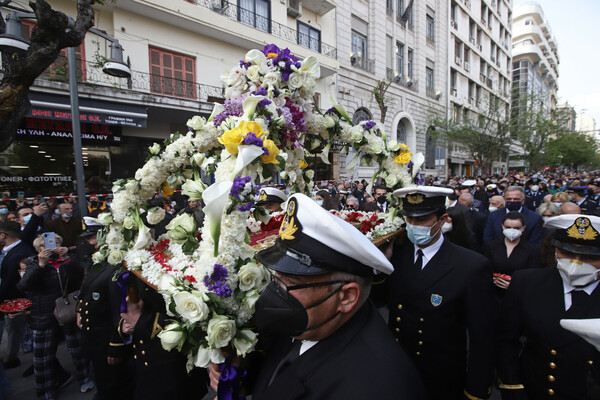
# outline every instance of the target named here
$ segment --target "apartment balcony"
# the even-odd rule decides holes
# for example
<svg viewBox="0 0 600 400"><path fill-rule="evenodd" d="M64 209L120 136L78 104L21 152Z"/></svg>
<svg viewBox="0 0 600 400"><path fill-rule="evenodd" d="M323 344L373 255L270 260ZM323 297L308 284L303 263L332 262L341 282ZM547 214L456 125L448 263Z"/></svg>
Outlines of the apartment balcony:
<svg viewBox="0 0 600 400"><path fill-rule="evenodd" d="M332 10L338 6L338 0L302 0L302 6L305 8L310 10L314 12L318 15L321 16L327 13Z"/></svg>
<svg viewBox="0 0 600 400"><path fill-rule="evenodd" d="M390 68L386 68L386 76L388 80L394 83L412 90L415 91L417 90L417 82L408 76L398 74L398 72Z"/></svg>
<svg viewBox="0 0 600 400"><path fill-rule="evenodd" d="M339 63L337 59L337 48L325 41L320 41L319 46L304 46L297 30L274 20L272 15L262 15L238 6L236 2L224 0L190 0L174 2L166 2L162 0L123 0L118 2L118 7L139 15L168 24L239 47L248 49L264 47L265 43L279 42L276 38L281 40L280 46L288 47L291 52L302 59L312 55L317 58L321 66L321 76L325 77L335 73L339 70ZM310 7L317 8L324 4L328 7L337 6L337 0L313 1ZM307 2L303 1L302 6L308 8ZM288 21L286 17L282 22ZM331 40L336 40L332 35Z"/></svg>

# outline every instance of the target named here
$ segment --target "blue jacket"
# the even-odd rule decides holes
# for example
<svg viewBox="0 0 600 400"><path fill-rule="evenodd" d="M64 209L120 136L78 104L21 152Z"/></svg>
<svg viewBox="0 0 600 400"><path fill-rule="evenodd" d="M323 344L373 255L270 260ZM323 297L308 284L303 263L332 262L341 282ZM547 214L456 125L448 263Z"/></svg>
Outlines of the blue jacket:
<svg viewBox="0 0 600 400"><path fill-rule="evenodd" d="M526 229L523 236L533 245L536 247L540 247L543 237L543 223L541 217L536 213L523 206L520 211L525 220ZM506 212L506 207L489 214L485 228L483 238L484 244L494 240L499 239L504 237L502 230L502 221Z"/></svg>

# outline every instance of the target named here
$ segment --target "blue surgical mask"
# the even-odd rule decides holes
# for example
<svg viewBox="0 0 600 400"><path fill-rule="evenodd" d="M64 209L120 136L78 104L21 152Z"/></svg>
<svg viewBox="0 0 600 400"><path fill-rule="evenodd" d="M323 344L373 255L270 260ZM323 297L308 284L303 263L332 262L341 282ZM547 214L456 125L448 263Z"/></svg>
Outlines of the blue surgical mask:
<svg viewBox="0 0 600 400"><path fill-rule="evenodd" d="M0 215L4 215L8 214L9 210L6 208L2 208L4 209L0 209Z"/></svg>
<svg viewBox="0 0 600 400"><path fill-rule="evenodd" d="M23 219L24 223L27 224L28 224L31 219L32 215L33 214L30 214L26 216Z"/></svg>
<svg viewBox="0 0 600 400"><path fill-rule="evenodd" d="M422 246L428 244L433 238L437 232L431 236L431 231L432 227L413 225L406 223L406 228L409 239L413 244Z"/></svg>
<svg viewBox="0 0 600 400"><path fill-rule="evenodd" d="M518 211L522 206L521 202L519 201L508 201L510 202L506 202L506 208L510 211Z"/></svg>
<svg viewBox="0 0 600 400"><path fill-rule="evenodd" d="M315 200L315 201L317 204L318 205L322 207L323 205L323 200Z"/></svg>
<svg viewBox="0 0 600 400"><path fill-rule="evenodd" d="M73 215L68 215L64 213L63 212L62 217L67 218L71 218L72 216Z"/></svg>
<svg viewBox="0 0 600 400"><path fill-rule="evenodd" d="M55 214L60 215L60 211L61 210L57 209L55 210Z"/></svg>

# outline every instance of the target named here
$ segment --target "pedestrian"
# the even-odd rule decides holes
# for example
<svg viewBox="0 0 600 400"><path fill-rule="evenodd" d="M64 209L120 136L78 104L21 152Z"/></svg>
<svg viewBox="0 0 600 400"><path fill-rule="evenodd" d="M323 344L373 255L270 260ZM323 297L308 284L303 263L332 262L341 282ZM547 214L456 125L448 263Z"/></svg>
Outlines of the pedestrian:
<svg viewBox="0 0 600 400"><path fill-rule="evenodd" d="M545 224L554 230L551 244L555 246L556 267L522 270L515 273L504 299L498 329L498 377L503 399L528 399L533 400L554 398L559 399L588 400L597 399L588 392L589 384L597 386L600 382L600 371L597 367L600 362L600 352L580 337L564 329L560 323L560 319L579 319L600 318L600 291L598 285L600 262L600 217L568 214L554 217Z"/></svg>
<svg viewBox="0 0 600 400"><path fill-rule="evenodd" d="M383 296L389 310L389 325L396 339L414 361L423 378L429 400L485 399L489 397L493 376L494 350L494 328L496 319L497 305L493 290L491 269L488 261L482 255L454 244L442 236L441 229L448 219L445 206L447 196L452 193L452 189L429 186L401 188L393 193L401 198L408 240L398 246L388 249L395 270L384 283L374 286L379 289L375 295Z"/></svg>
<svg viewBox="0 0 600 400"><path fill-rule="evenodd" d="M283 211L281 204L287 201L287 195L282 191L273 187L265 187L260 190L258 202L257 200L256 205L261 206L271 213Z"/></svg>

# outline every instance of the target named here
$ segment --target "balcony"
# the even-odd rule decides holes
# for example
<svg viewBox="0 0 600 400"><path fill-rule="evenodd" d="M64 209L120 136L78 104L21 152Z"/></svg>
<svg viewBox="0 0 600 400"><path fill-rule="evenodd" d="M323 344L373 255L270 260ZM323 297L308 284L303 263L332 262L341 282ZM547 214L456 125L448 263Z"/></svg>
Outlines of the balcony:
<svg viewBox="0 0 600 400"><path fill-rule="evenodd" d="M373 60L359 56L355 54L351 56L351 62L352 66L356 67L371 73L374 73L374 60Z"/></svg>
<svg viewBox="0 0 600 400"><path fill-rule="evenodd" d="M386 76L388 80L394 83L412 90L415 91L417 90L416 82L408 76L399 74L394 70L390 68L386 68Z"/></svg>
<svg viewBox="0 0 600 400"><path fill-rule="evenodd" d="M112 96L119 92L118 97L127 97L144 102L169 104L168 97L176 101L179 100L208 103L224 99L224 88L156 75L141 71L131 70L131 78L118 78L107 75L102 70L102 66L97 63L84 60L78 63L78 80L81 91L92 90L96 95L105 94ZM37 78L35 85L42 87L56 87L52 82L63 83L68 83L68 69L63 73L57 73L53 70L48 73L44 73ZM80 70L85 67L85 71Z"/></svg>

